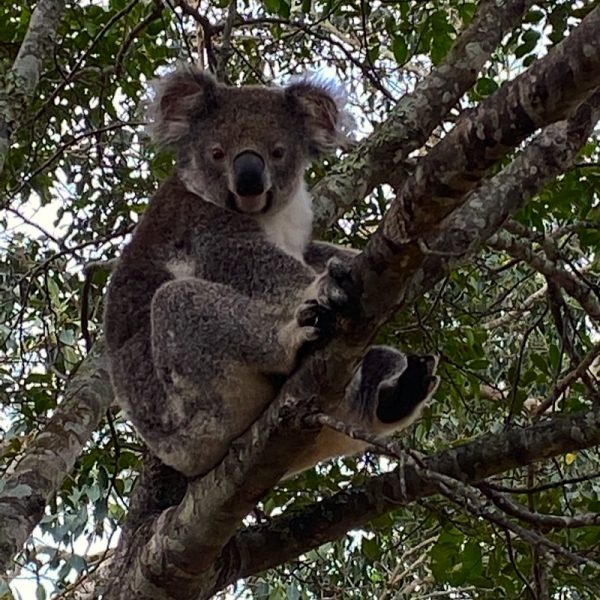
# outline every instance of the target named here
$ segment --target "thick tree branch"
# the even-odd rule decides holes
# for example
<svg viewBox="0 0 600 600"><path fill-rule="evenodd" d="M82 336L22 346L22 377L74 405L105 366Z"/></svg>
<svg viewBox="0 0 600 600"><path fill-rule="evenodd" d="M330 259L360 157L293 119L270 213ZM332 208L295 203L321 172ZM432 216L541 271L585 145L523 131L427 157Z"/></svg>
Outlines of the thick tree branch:
<svg viewBox="0 0 600 600"><path fill-rule="evenodd" d="M437 226L443 219L462 203L467 192L475 187L488 169L537 129L567 116L600 85L600 6L589 13L572 34L524 73L498 90L471 113L463 117L452 131L418 163L415 173L409 177L385 216L376 234L372 237L357 263L357 276L364 270L380 273L391 267L405 275L413 259L419 264L421 254L414 249L423 233Z"/></svg>
<svg viewBox="0 0 600 600"><path fill-rule="evenodd" d="M55 34L63 15L65 8L65 0L39 0L32 14L27 31L13 65L4 80L0 84L0 173L2 173L9 148L9 141L11 133L18 125L22 117L27 114L26 109L30 102L39 81L42 63L49 56Z"/></svg>
<svg viewBox="0 0 600 600"><path fill-rule="evenodd" d="M68 386L65 397L46 427L31 443L11 474L3 480L3 487L0 493L0 569L5 572L14 554L19 551L42 516L47 502L51 496L57 492L64 479L71 471L84 446L88 441L114 396L101 348L96 348L84 361Z"/></svg>
<svg viewBox="0 0 600 600"><path fill-rule="evenodd" d="M479 72L505 35L517 25L534 2L527 0L510 0L503 2L485 0L480 2L478 10L471 23L459 37L440 66L436 68L416 86L414 91L403 96L382 125L366 140L327 175L312 191L315 198L315 233L317 237L331 225L340 213L356 204L372 191L374 187L382 183L391 183L396 185L404 179L402 161L414 150L420 148L457 102L475 83Z"/></svg>
<svg viewBox="0 0 600 600"><path fill-rule="evenodd" d="M298 512L275 517L268 523L240 530L223 551L220 561L224 566L219 580L213 589L213 593L230 583L290 560L322 544L342 537L348 530L361 527L376 517L435 492L435 486L419 476L417 466L404 463L391 472L369 479L365 484L338 493ZM600 444L600 413L585 413L563 418L554 418L524 429L514 429L504 433L488 435L468 444L447 450L423 459L422 463L427 470L440 473L466 483L475 483L493 475L568 452Z"/></svg>
<svg viewBox="0 0 600 600"><path fill-rule="evenodd" d="M589 135L600 114L600 92L586 101L569 121L556 123L542 131L537 137L512 163L491 179L484 182L467 197L467 202L443 221L440 214L440 226L424 226L422 235L404 244L394 245L393 241L385 236L383 227L371 238L364 253L357 258L357 268L366 285L365 298L374 320L378 314L389 312L389 306L399 306L415 299L466 257L481 247L492 234L502 226L505 220L546 184L572 164L579 150ZM379 275L388 260L392 260L401 248L403 252L397 260L396 272L389 270ZM387 284L378 290L374 289L382 279ZM369 254L369 246L374 247L374 261ZM446 209L438 206L438 214Z"/></svg>

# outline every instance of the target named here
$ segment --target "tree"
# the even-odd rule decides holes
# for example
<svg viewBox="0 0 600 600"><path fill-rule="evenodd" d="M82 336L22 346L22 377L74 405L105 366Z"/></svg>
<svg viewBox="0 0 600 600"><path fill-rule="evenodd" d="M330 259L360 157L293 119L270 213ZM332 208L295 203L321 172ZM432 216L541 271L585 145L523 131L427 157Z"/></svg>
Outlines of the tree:
<svg viewBox="0 0 600 600"><path fill-rule="evenodd" d="M2 298L0 304L3 483L0 489L0 550L7 598L9 579L29 569L38 577L37 596L170 599L205 598L227 589L244 597L469 598L597 598L600 594L596 556L600 538L598 450L600 431L598 370L600 303L598 249L600 245L598 143L594 128L600 114L600 8L593 2L498 0L383 3L269 0L263 3L114 0L86 4L39 0L33 9L6 3L0 25L0 165L2 181ZM348 84L358 141L310 170L318 236L361 248L352 275L362 286L363 317L343 323L330 344L307 357L270 407L210 474L188 483L144 453L143 445L113 403L101 342L102 295L113 260L152 192L173 164L170 156L156 153L143 136L141 104L149 80L179 59L196 61L232 84L282 80L307 67L327 67ZM384 443L328 416L373 336L407 350L440 352L442 384L423 421L396 442ZM324 424L371 442L368 456L339 460L278 484L291 456L312 441ZM73 547L84 539L97 540L98 554Z"/></svg>

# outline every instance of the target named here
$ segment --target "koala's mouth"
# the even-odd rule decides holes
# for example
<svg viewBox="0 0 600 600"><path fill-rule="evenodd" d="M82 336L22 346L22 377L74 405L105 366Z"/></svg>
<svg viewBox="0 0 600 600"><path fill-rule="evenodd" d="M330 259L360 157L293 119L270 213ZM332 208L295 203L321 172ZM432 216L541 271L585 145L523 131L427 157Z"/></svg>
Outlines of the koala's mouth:
<svg viewBox="0 0 600 600"><path fill-rule="evenodd" d="M228 208L237 212L247 214L263 214L269 211L273 203L273 192L269 189L268 191L255 195L240 196L231 192L228 195L227 202Z"/></svg>

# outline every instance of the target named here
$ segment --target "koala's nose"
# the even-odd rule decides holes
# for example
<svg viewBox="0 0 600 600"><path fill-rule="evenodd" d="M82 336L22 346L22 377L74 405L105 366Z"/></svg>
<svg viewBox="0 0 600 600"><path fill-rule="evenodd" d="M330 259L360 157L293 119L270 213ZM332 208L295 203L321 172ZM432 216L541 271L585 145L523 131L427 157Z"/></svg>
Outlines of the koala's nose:
<svg viewBox="0 0 600 600"><path fill-rule="evenodd" d="M235 158L233 164L235 192L240 196L255 196L264 193L264 173L265 163L261 156L254 152L250 151L244 151Z"/></svg>

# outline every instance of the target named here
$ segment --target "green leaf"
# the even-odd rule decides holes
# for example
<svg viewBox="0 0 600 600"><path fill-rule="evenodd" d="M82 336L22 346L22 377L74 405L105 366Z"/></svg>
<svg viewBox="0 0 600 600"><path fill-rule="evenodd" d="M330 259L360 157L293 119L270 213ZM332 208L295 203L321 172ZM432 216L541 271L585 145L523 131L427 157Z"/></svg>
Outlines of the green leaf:
<svg viewBox="0 0 600 600"><path fill-rule="evenodd" d="M398 64L402 65L406 62L408 55L408 48L403 37L397 36L393 38L392 47L392 51L396 60Z"/></svg>
<svg viewBox="0 0 600 600"><path fill-rule="evenodd" d="M374 538L363 538L361 542L361 547L362 551L367 558L373 561L377 559L381 556L381 550L377 538L373 537Z"/></svg>
<svg viewBox="0 0 600 600"><path fill-rule="evenodd" d="M280 9L281 5L281 0L263 0L265 7L266 8L268 12L274 13L278 13Z"/></svg>
<svg viewBox="0 0 600 600"><path fill-rule="evenodd" d="M496 91L499 87L498 83L494 80L490 78L482 77L477 82L475 87L476 91L480 96L485 97L489 96Z"/></svg>
<svg viewBox="0 0 600 600"><path fill-rule="evenodd" d="M524 21L524 22L529 23L537 23L541 21L544 17L544 13L542 11L536 10L530 10L526 15Z"/></svg>

